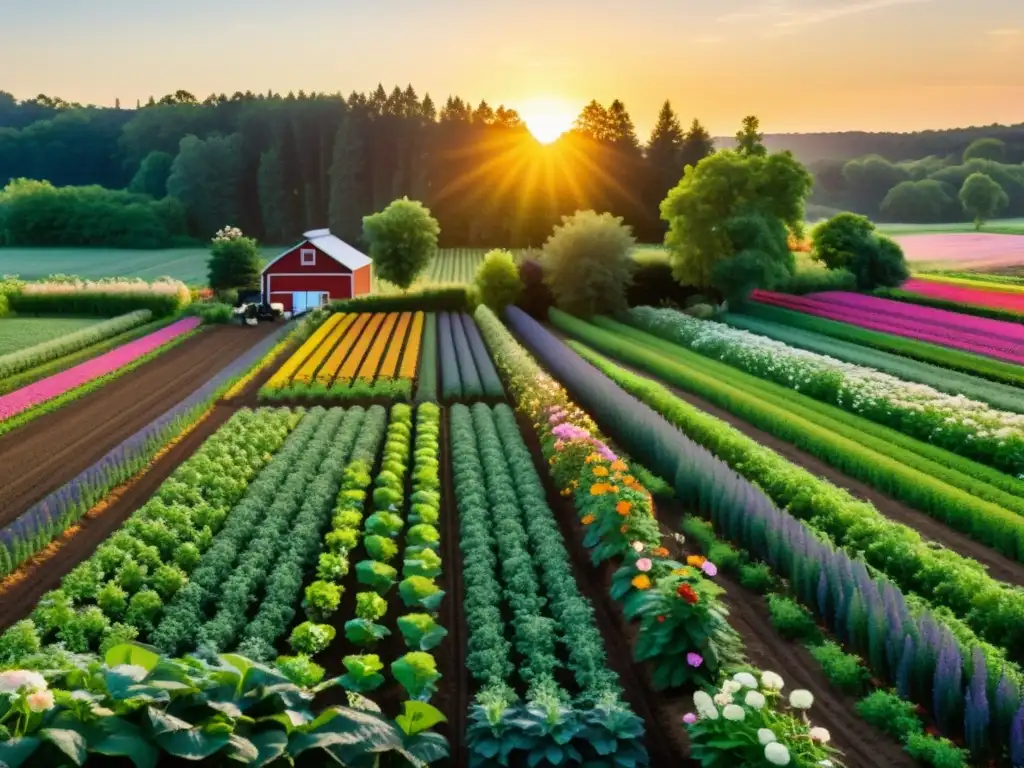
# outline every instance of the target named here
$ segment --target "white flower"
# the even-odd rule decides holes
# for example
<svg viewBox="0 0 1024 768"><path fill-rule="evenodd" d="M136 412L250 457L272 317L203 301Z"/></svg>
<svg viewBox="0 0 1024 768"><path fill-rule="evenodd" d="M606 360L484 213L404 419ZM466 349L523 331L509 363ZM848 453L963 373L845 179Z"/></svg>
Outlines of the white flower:
<svg viewBox="0 0 1024 768"><path fill-rule="evenodd" d="M834 764L830 759L824 759L820 761L819 760L818 765L824 768L833 768Z"/></svg>
<svg viewBox="0 0 1024 768"><path fill-rule="evenodd" d="M41 690L30 693L26 698L26 702L30 710L37 713L52 709L54 705L54 696L52 692L48 690Z"/></svg>
<svg viewBox="0 0 1024 768"><path fill-rule="evenodd" d="M747 692L744 701L746 705L751 707L756 710L760 710L765 706L766 702L765 696L757 691L752 690Z"/></svg>
<svg viewBox="0 0 1024 768"><path fill-rule="evenodd" d="M720 706L724 706L732 703L733 699L732 695L727 693L722 692L717 694L713 697L716 704Z"/></svg>
<svg viewBox="0 0 1024 768"><path fill-rule="evenodd" d="M634 541L632 544L632 548L638 553L642 552L644 548L644 544L639 541Z"/></svg>
<svg viewBox="0 0 1024 768"><path fill-rule="evenodd" d="M757 680L752 674L745 672L741 672L734 675L733 679L744 687L753 689L757 687Z"/></svg>
<svg viewBox="0 0 1024 768"><path fill-rule="evenodd" d="M23 689L30 692L47 689L47 683L44 677L37 672L26 670L11 670L0 673L0 694L16 693Z"/></svg>
<svg viewBox="0 0 1024 768"><path fill-rule="evenodd" d="M805 710L809 709L813 706L814 699L813 695L807 690L799 689L794 691L790 694L789 701L790 706L796 709Z"/></svg>
<svg viewBox="0 0 1024 768"><path fill-rule="evenodd" d="M148 672L144 667L138 665L126 664L121 664L112 668L112 671L130 678L136 682L140 682L147 676Z"/></svg>
<svg viewBox="0 0 1024 768"><path fill-rule="evenodd" d="M813 727L809 730L809 734L812 740L825 744L829 743L831 737L829 731L822 727Z"/></svg>
<svg viewBox="0 0 1024 768"><path fill-rule="evenodd" d="M788 749L783 744L776 742L765 745L764 752L766 760L774 765L783 766L790 764L790 755Z"/></svg>
<svg viewBox="0 0 1024 768"><path fill-rule="evenodd" d="M770 671L762 672L761 680L762 686L766 689L772 691L778 691L782 690L784 686L784 682L781 676L776 673Z"/></svg>
<svg viewBox="0 0 1024 768"><path fill-rule="evenodd" d="M725 719L732 721L742 721L745 717L745 712L741 707L735 704L729 704L724 707L722 714Z"/></svg>
<svg viewBox="0 0 1024 768"><path fill-rule="evenodd" d="M776 736L772 730L767 728L760 728L757 732L759 742L762 746L777 741Z"/></svg>
<svg viewBox="0 0 1024 768"><path fill-rule="evenodd" d="M707 719L714 720L718 718L719 713L710 696L705 691L698 691L693 694L694 707L699 716Z"/></svg>
<svg viewBox="0 0 1024 768"><path fill-rule="evenodd" d="M734 694L742 689L742 685L734 680L726 680L723 684L721 689L723 693Z"/></svg>

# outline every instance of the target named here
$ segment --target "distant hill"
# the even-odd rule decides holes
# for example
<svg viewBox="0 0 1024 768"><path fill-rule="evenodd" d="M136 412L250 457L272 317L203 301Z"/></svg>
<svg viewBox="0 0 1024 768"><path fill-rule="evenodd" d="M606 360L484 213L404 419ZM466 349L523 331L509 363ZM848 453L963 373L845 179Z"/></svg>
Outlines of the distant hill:
<svg viewBox="0 0 1024 768"><path fill-rule="evenodd" d="M917 159L932 155L940 157L961 153L974 140L986 137L999 138L1007 144L1007 162L1018 163L1024 161L1024 123L1009 126L997 125L904 133L858 132L765 134L765 145L772 151L791 150L803 163L813 163L824 159L847 160L870 154L877 154L894 162ZM716 137L714 141L717 148L735 147L734 137Z"/></svg>

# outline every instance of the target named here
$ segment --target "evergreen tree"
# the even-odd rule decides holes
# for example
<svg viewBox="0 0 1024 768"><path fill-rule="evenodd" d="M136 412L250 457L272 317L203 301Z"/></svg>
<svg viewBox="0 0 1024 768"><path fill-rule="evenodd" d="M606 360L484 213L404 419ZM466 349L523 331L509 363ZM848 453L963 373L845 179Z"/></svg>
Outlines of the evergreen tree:
<svg viewBox="0 0 1024 768"><path fill-rule="evenodd" d="M346 242L355 244L361 236L363 217L370 212L366 194L366 149L363 134L363 120L357 115L350 112L343 121L335 138L330 175L329 225L332 232Z"/></svg>
<svg viewBox="0 0 1024 768"><path fill-rule="evenodd" d="M420 115L423 120L428 123L435 123L437 120L437 111L434 103L428 92L424 97L424 98L420 108Z"/></svg>
<svg viewBox="0 0 1024 768"><path fill-rule="evenodd" d="M609 141L611 136L610 119L608 111L599 103L595 100L591 100L582 110L575 122L573 130L577 133L597 141Z"/></svg>
<svg viewBox="0 0 1024 768"><path fill-rule="evenodd" d="M685 135L680 149L679 160L681 167L696 166L701 160L714 152L714 144L710 135L696 117Z"/></svg>
<svg viewBox="0 0 1024 768"><path fill-rule="evenodd" d="M669 186L665 187L665 192L679 180L682 167L679 162L684 136L679 120L672 108L670 102L666 100L661 109L647 145L647 157L660 178L669 180Z"/></svg>
<svg viewBox="0 0 1024 768"><path fill-rule="evenodd" d="M258 175L258 184L259 202L266 239L271 243L284 244L298 233L289 231L287 211L288 203L284 181L284 171L278 150L271 149L261 153Z"/></svg>
<svg viewBox="0 0 1024 768"><path fill-rule="evenodd" d="M632 152L639 150L640 144L636 134L633 122L623 102L617 99L612 102L607 111L608 129L608 140L621 150Z"/></svg>
<svg viewBox="0 0 1024 768"><path fill-rule="evenodd" d="M472 118L472 122L477 124L490 125L495 122L495 113L486 100L482 100L480 104L473 113Z"/></svg>

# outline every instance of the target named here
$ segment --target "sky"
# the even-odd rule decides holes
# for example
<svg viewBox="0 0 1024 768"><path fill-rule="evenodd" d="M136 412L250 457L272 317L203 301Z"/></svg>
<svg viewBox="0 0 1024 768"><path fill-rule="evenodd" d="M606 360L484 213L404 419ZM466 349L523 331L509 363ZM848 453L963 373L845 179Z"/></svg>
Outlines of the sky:
<svg viewBox="0 0 1024 768"><path fill-rule="evenodd" d="M176 0L172 4L150 0L0 0L0 88L23 98L43 93L85 103L130 105L183 88L202 98L211 92L258 91L349 91L408 84L442 102L449 94L530 111L576 111L589 100L623 99L644 140L663 101L669 98L684 124L697 116L714 135L732 135L745 115L756 114L768 133L858 130L901 131L1024 121L1024 0L515 0Z"/></svg>

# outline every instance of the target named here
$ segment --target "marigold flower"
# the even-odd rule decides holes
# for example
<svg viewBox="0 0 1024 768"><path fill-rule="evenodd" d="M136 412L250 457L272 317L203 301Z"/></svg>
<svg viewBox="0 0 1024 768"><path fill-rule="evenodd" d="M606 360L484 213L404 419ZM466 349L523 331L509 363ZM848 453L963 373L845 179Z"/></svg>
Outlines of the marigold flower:
<svg viewBox="0 0 1024 768"><path fill-rule="evenodd" d="M668 549L664 547L660 546L652 549L652 554L658 557L668 557L670 553Z"/></svg>
<svg viewBox="0 0 1024 768"><path fill-rule="evenodd" d="M611 463L611 469L618 471L626 471L628 468L626 464L620 459L618 459Z"/></svg>
<svg viewBox="0 0 1024 768"><path fill-rule="evenodd" d="M636 478L631 475L624 475L624 482L628 484L633 485L637 484Z"/></svg>
<svg viewBox="0 0 1024 768"><path fill-rule="evenodd" d="M593 514L588 514L583 517L581 521L583 525L589 525L593 523L596 519Z"/></svg>
<svg viewBox="0 0 1024 768"><path fill-rule="evenodd" d="M696 555L692 555L687 557L687 564L694 567L701 567L706 562L706 558L702 556Z"/></svg>
<svg viewBox="0 0 1024 768"><path fill-rule="evenodd" d="M620 500L616 505L616 512L621 516L628 516L630 512L632 507L631 503L625 500Z"/></svg>
<svg viewBox="0 0 1024 768"><path fill-rule="evenodd" d="M699 602L699 597L690 585L684 583L678 587L677 594L687 602L692 605Z"/></svg>
<svg viewBox="0 0 1024 768"><path fill-rule="evenodd" d="M603 466L596 466L593 470L593 474L598 477L607 477L609 473L607 468Z"/></svg>
<svg viewBox="0 0 1024 768"><path fill-rule="evenodd" d="M640 590L645 590L651 588L651 581L649 577L643 574L641 574L631 579L631 584L636 588Z"/></svg>
<svg viewBox="0 0 1024 768"><path fill-rule="evenodd" d="M590 453L585 459L585 463L593 463L601 460L600 454L595 453Z"/></svg>
<svg viewBox="0 0 1024 768"><path fill-rule="evenodd" d="M594 496L598 496L602 495L607 492L607 485L602 483L596 483L591 486L590 494Z"/></svg>

